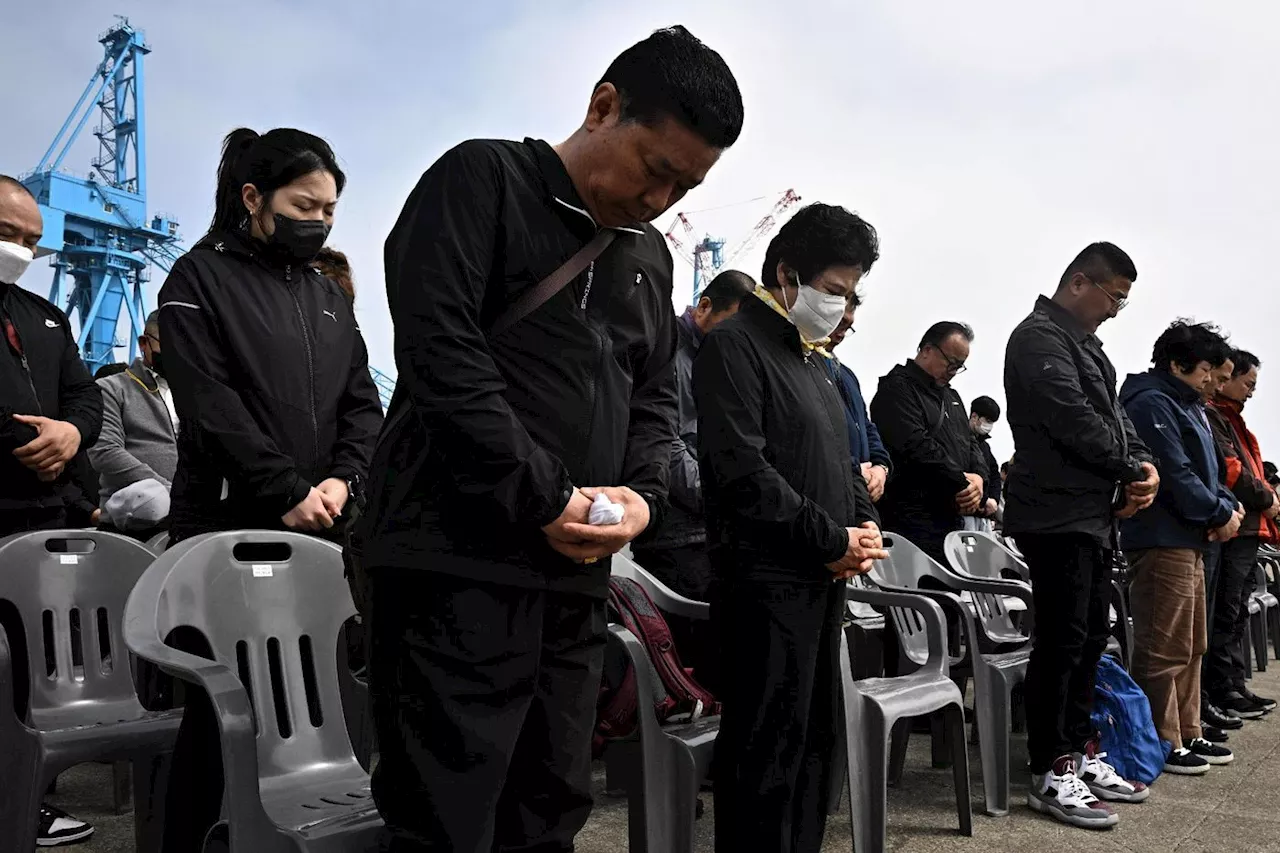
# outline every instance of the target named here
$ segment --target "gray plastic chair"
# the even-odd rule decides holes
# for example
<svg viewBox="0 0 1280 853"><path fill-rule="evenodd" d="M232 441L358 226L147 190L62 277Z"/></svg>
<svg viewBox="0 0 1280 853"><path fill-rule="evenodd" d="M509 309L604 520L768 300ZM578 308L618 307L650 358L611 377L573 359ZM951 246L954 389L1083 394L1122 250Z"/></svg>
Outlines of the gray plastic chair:
<svg viewBox="0 0 1280 853"><path fill-rule="evenodd" d="M629 853L691 853L694 849L694 828L699 790L708 779L720 718L712 715L687 723L661 725L652 710L661 685L641 641L623 626L610 625L610 644L624 652L636 674L638 725L633 736L607 742L604 755L610 787L620 787L628 797ZM709 605L679 596L628 558L618 553L612 557L611 575L638 582L663 613L698 620L709 619Z"/></svg>
<svg viewBox="0 0 1280 853"><path fill-rule="evenodd" d="M1252 645L1258 671L1265 672L1268 664L1268 626L1273 620L1272 614L1276 612L1277 598L1268 589L1265 569L1260 561L1255 561L1252 581L1253 590L1250 596L1250 627Z"/></svg>
<svg viewBox="0 0 1280 853"><path fill-rule="evenodd" d="M58 530L27 533L0 539L0 605L21 618L27 655L25 660L13 659L13 640L0 628L0 776L0 836L5 850L25 851L35 849L39 806L46 790L63 770L91 761L144 761L173 747L182 711L149 712L138 700L129 657L121 631L127 597L155 556L132 538L96 530ZM25 719L15 714L14 677L19 667L28 673L29 696ZM141 807L135 815L139 849L148 849L140 826L151 817Z"/></svg>
<svg viewBox="0 0 1280 853"><path fill-rule="evenodd" d="M165 531L156 534L146 541L146 546L157 555L167 549L169 542L169 533Z"/></svg>
<svg viewBox="0 0 1280 853"><path fill-rule="evenodd" d="M1276 659L1280 661L1280 555L1267 545L1260 549L1258 561L1263 572L1258 582L1260 590L1265 588L1269 596L1278 603L1268 608L1268 628Z"/></svg>
<svg viewBox="0 0 1280 853"><path fill-rule="evenodd" d="M203 688L217 713L225 780L224 819L210 834L205 849L219 843L234 853L342 853L372 849L382 823L371 798L369 776L356 759L344 715L340 680L354 680L339 650L339 635L344 622L355 614L337 545L293 532L241 531L209 534L180 542L158 557L139 582L127 603L124 636L130 650L171 674ZM167 646L163 638L180 625L198 629L209 641L215 660L208 660Z"/></svg>
<svg viewBox="0 0 1280 853"><path fill-rule="evenodd" d="M972 836L972 813L967 750L965 745L963 699L960 689L949 677L945 619L938 605L922 595L874 588L866 579L856 579L849 584L848 597L863 604L888 608L900 640L911 644L913 651L923 646L929 653L915 672L895 677L854 680L846 635L841 634L841 666L846 723L847 767L850 789L850 815L854 852L859 853L881 853L886 849L887 791L892 764L903 759L894 732L907 730L909 718L930 715L940 718L948 731L960 833Z"/></svg>
<svg viewBox="0 0 1280 853"><path fill-rule="evenodd" d="M980 578L955 572L937 563L907 539L892 533L883 534L889 557L877 563L868 576L880 587L928 596L954 613L963 627L966 651L959 666L971 672L974 680L974 719L978 731L986 814L996 816L1008 814L1010 795L1010 751L1009 740L1012 717L1012 690L1025 681L1032 641L1013 626L1003 600L1008 596L1020 597L1029 611L1032 606L1030 587L1019 581ZM929 578L950 590L946 592L919 587L921 579ZM972 597L972 607L965 606L958 594L968 591Z"/></svg>

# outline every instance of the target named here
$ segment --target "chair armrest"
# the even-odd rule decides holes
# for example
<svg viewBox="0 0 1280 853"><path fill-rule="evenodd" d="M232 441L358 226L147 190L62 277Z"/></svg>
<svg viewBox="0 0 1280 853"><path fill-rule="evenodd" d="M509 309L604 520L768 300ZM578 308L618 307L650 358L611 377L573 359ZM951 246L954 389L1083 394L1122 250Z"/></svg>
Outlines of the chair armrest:
<svg viewBox="0 0 1280 853"><path fill-rule="evenodd" d="M635 675L637 695L637 714L639 735L645 739L655 739L661 737L661 726L655 712L657 690L654 681L657 677L644 646L633 633L623 626L615 623L609 625L609 639L613 642L620 644L627 655Z"/></svg>
<svg viewBox="0 0 1280 853"><path fill-rule="evenodd" d="M931 596L923 594L930 591L911 591L881 588L874 589L851 583L847 587L847 598L873 605L890 608L894 607L914 610L920 614L925 624L930 656L921 669L928 669L944 674L949 672L949 653L946 634L946 621L942 609ZM952 598L956 606L963 610L959 602L945 593L938 594Z"/></svg>
<svg viewBox="0 0 1280 853"><path fill-rule="evenodd" d="M1033 609L1031 587L1023 581L1004 578L999 579L978 577L970 574L956 571L953 567L948 567L945 576L935 578L953 589L986 594L1017 597L1025 603L1028 609Z"/></svg>
<svg viewBox="0 0 1280 853"><path fill-rule="evenodd" d="M641 586L661 611L666 614L699 621L706 621L710 619L710 605L681 596L633 561L616 554L613 559L615 564L613 574L633 580Z"/></svg>

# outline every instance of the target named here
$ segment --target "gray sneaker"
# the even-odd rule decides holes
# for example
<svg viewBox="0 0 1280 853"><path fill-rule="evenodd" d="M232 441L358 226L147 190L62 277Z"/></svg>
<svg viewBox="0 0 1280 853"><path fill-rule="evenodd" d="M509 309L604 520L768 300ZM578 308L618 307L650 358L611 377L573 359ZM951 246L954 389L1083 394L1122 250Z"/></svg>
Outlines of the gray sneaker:
<svg viewBox="0 0 1280 853"><path fill-rule="evenodd" d="M1088 785L1077 776L1075 762L1069 754L1057 758L1048 774L1032 774L1032 782L1028 796L1028 806L1036 811L1050 816L1061 822L1082 828L1100 829L1114 827L1119 821L1119 815L1108 805L1102 802L1093 794Z"/></svg>

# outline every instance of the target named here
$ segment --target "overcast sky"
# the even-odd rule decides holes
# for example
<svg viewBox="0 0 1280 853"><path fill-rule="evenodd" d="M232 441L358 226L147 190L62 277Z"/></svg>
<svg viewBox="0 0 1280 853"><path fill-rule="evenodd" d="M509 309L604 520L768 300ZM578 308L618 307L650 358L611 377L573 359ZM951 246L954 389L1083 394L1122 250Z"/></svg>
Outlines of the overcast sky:
<svg viewBox="0 0 1280 853"><path fill-rule="evenodd" d="M391 369L391 337L381 271L381 245L416 177L442 152L463 138L539 136L557 142L578 126L594 83L616 52L658 27L680 22L724 55L740 81L748 114L743 136L681 209L710 208L795 188L805 200L842 204L863 214L882 234L882 259L865 282L867 301L840 356L858 372L869 398L878 377L912 354L921 332L936 319L963 319L978 331L968 371L956 382L962 396L1002 395L1001 369L1006 336L1079 249L1095 239L1113 240L1134 256L1139 272L1130 307L1100 333L1121 375L1147 368L1153 338L1177 315L1215 320L1268 364L1280 362L1271 331L1280 304L1272 280L1280 180L1277 176L1280 13L1267 4L1236 2L831 2L459 3L226 0L217 4L64 1L6 6L0 78L10 82L7 118L0 132L0 172L22 172L34 167L102 56L96 39L120 10L148 34L147 86L150 208L174 214L192 243L208 225L219 141L234 126L297 126L327 137L350 178L330 244L348 252L356 268L360 319L375 365ZM1261 390L1247 414L1270 456L1280 456L1280 389L1264 366ZM762 201L692 218L735 243L770 206ZM47 295L48 270L37 263L22 284ZM765 242L737 265L758 277ZM688 299L689 267L678 265L677 303ZM86 172L93 147L86 144L67 165ZM998 456L1012 450L1004 424L996 430Z"/></svg>

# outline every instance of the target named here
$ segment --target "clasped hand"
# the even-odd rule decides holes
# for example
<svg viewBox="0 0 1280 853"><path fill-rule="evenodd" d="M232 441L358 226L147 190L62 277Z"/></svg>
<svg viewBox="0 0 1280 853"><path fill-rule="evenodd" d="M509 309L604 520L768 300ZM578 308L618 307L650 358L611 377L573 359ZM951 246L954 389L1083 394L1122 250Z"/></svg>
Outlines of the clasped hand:
<svg viewBox="0 0 1280 853"><path fill-rule="evenodd" d="M591 562L617 553L647 528L650 520L649 505L643 497L628 487L586 487L574 489L568 504L557 519L543 529L552 548L561 554L580 563ZM623 522L615 525L590 525L589 518L591 504L599 494L605 495L612 502L624 506Z"/></svg>
<svg viewBox="0 0 1280 853"><path fill-rule="evenodd" d="M834 574L834 581L842 581L870 571L875 561L888 558L888 553L884 548L881 531L874 522L866 522L856 528L847 528L849 540L844 556L837 561L827 564L827 568Z"/></svg>

